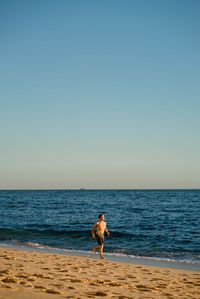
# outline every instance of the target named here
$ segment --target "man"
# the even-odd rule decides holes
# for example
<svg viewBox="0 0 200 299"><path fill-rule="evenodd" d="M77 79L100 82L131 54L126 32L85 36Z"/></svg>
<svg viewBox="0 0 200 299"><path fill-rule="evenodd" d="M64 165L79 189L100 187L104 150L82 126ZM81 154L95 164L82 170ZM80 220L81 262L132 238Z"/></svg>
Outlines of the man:
<svg viewBox="0 0 200 299"><path fill-rule="evenodd" d="M101 214L98 216L99 220L99 221L95 223L93 227L92 232L93 239L95 239L96 237L97 242L99 245L93 248L92 253L94 254L96 249L99 249L100 257L102 259L104 259L103 253L104 239L104 232L106 232L108 236L110 234L107 229L106 222L104 222L104 214ZM96 228L97 230L97 232L95 234L94 232Z"/></svg>

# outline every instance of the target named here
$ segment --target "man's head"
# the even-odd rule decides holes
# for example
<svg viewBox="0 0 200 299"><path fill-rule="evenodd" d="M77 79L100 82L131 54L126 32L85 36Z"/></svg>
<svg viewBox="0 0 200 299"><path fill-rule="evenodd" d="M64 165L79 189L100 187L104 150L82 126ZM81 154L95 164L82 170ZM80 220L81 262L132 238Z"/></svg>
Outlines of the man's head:
<svg viewBox="0 0 200 299"><path fill-rule="evenodd" d="M100 221L103 221L104 219L104 214L99 214L98 218L99 218Z"/></svg>

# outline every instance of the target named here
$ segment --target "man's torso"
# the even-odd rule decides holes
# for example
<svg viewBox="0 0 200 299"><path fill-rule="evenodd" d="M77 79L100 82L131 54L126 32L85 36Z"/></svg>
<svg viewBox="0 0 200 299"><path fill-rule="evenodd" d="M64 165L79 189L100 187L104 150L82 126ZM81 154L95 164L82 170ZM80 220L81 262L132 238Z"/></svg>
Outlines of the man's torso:
<svg viewBox="0 0 200 299"><path fill-rule="evenodd" d="M103 236L106 226L106 222L102 221L98 221L100 222L97 222L97 232L98 234L102 234Z"/></svg>

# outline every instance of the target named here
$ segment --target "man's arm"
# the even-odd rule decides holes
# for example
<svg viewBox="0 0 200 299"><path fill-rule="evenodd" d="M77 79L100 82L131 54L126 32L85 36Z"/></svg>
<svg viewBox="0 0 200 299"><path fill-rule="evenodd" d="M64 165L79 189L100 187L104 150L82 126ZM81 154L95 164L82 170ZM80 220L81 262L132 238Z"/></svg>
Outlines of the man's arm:
<svg viewBox="0 0 200 299"><path fill-rule="evenodd" d="M95 239L95 236L94 231L97 225L97 223L96 223L93 225L92 232L93 239Z"/></svg>
<svg viewBox="0 0 200 299"><path fill-rule="evenodd" d="M105 231L107 234L108 235L110 235L109 231L107 230L107 226L106 224Z"/></svg>

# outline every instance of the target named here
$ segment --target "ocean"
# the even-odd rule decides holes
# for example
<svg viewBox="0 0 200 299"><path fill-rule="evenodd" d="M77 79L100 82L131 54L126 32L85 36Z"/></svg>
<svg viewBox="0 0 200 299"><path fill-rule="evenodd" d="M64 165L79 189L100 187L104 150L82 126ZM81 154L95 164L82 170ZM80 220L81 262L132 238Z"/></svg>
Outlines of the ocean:
<svg viewBox="0 0 200 299"><path fill-rule="evenodd" d="M92 247L96 246L96 241L92 239L91 231L94 223L98 220L98 214L104 213L110 235L105 237L105 243L104 252L107 257L113 259L123 259L129 261L144 262L148 261L153 264L169 263L192 269L200 269L200 190L89 190L82 189L78 190L0 190L0 246L8 246L19 248L25 248L37 250L46 250L86 255L90 255Z"/></svg>

